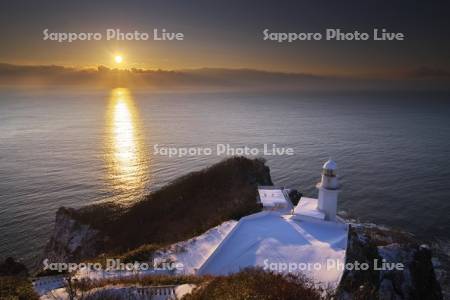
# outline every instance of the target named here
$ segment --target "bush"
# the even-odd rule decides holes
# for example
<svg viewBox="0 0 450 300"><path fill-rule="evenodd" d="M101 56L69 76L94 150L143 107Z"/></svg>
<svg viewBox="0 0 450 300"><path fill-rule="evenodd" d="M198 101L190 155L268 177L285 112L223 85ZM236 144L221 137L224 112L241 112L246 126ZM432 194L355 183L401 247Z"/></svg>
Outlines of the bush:
<svg viewBox="0 0 450 300"><path fill-rule="evenodd" d="M31 283L26 277L10 276L2 276L0 279L0 299L5 300L32 300L39 299L38 295L34 291Z"/></svg>
<svg viewBox="0 0 450 300"><path fill-rule="evenodd" d="M246 215L257 212L261 209L256 203L257 185L271 185L270 172L263 160L257 159L252 160L242 157L235 157L223 161L204 170L191 173L176 180L170 184L151 194L130 207L126 208L109 205L96 205L76 210L66 210L73 218L98 230L107 237L104 248L98 251L121 252L136 248L145 244L151 244L164 245L188 239L200 234L211 228L231 219L238 219Z"/></svg>
<svg viewBox="0 0 450 300"><path fill-rule="evenodd" d="M28 275L28 271L25 265L19 262L15 261L13 257L9 257L2 263L0 263L0 276L14 276L18 275L20 276L24 276Z"/></svg>
<svg viewBox="0 0 450 300"><path fill-rule="evenodd" d="M316 289L313 283L304 277L267 272L261 269L255 268L249 268L228 276L172 276L163 275L155 276L139 276L123 278L117 278L98 280L85 280L79 281L75 284L74 288L81 293L87 294L92 294L93 299L100 299L95 297L102 295L110 295L109 289L113 289L117 287L151 286L193 284L197 286L191 294L185 296L183 299L187 300L210 299L227 299L231 300L236 299L253 299L257 300L261 299L274 300L292 299L315 300L324 299L325 291L320 289ZM90 293L97 290L101 291L101 294Z"/></svg>
<svg viewBox="0 0 450 300"><path fill-rule="evenodd" d="M317 300L321 299L322 291L315 288L313 284L303 277L299 277L291 275L285 275L267 272L261 269L246 269L233 275L215 277L211 280L195 289L192 294L187 295L182 299L191 300L225 299L230 300L237 299L253 299L257 300L261 299L274 300L290 299Z"/></svg>

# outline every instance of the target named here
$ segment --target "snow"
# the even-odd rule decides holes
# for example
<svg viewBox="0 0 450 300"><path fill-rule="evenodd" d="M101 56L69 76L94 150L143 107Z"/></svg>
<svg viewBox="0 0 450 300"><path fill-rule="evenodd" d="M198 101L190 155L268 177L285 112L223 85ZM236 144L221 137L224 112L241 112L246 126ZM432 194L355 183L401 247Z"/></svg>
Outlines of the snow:
<svg viewBox="0 0 450 300"><path fill-rule="evenodd" d="M184 266L184 270L179 273L186 274L195 274L196 271L204 262L234 227L238 223L232 220L223 223L207 231L203 234L194 238L171 245L166 249L155 253L155 259L165 260L169 260L173 262L181 262ZM81 269L77 271L74 277L79 280L88 278L94 280L113 278L123 278L137 276L155 275L160 274L168 274L168 271L160 270L121 271L117 270L113 271ZM57 291L66 289L57 289L65 286L65 279L61 276L38 277L34 283L34 290L45 299L56 299L51 295Z"/></svg>
<svg viewBox="0 0 450 300"><path fill-rule="evenodd" d="M206 274L223 275L236 272L245 267L259 266L271 271L302 273L321 286L334 288L338 285L344 269L327 267L328 260L344 264L347 242L347 225L339 222L333 222L323 221L323 215L315 209L318 199L302 198L302 202L295 209L295 215L285 215L280 211L265 211L242 218L239 222L233 221L225 222L209 230L200 236L174 244L163 250L157 251L153 258L162 261L170 261L184 264L184 269L176 274ZM64 293L64 289L57 289L65 284L62 277L51 277L38 279L34 285L35 290L45 299L55 299L55 293ZM154 270L138 271L93 271L81 270L76 273L77 278L103 279L108 278L158 274ZM297 213L302 214L311 218L297 219ZM286 264L290 264L288 269L282 269ZM320 268L312 267L319 263ZM291 270L291 265L296 267Z"/></svg>
<svg viewBox="0 0 450 300"><path fill-rule="evenodd" d="M337 268L336 264L344 265L347 245L348 227L345 223L324 221L324 214L317 209L317 199L302 197L294 211L294 215L286 214L285 208L277 211L265 211L244 217L239 222L229 221L223 223L194 238L174 244L155 253L154 260L175 262L183 264L184 270L177 270L175 274L203 274L224 275L238 271L242 268L259 266L267 270L282 272L302 273L311 279L318 285L328 288L336 288L343 274L343 268ZM158 274L155 270L137 271L94 271L80 270L75 277L80 278L101 279L115 277L123 277ZM45 299L55 298L52 293L64 293L60 288L64 283L62 278L40 278L34 285L36 291ZM284 189L260 189L261 200L265 199L270 204L282 203L281 198L290 208L292 204L285 197ZM335 262L332 267L328 266L329 261Z"/></svg>
<svg viewBox="0 0 450 300"><path fill-rule="evenodd" d="M176 299L181 299L186 295L191 293L196 286L197 285L191 284L183 284L176 287L175 290Z"/></svg>
<svg viewBox="0 0 450 300"><path fill-rule="evenodd" d="M56 288L58 289L54 289L39 297L41 298L38 299L43 300L53 300L58 299L64 300L69 299L69 296L67 292L66 288Z"/></svg>
<svg viewBox="0 0 450 300"><path fill-rule="evenodd" d="M337 287L343 272L343 268L327 267L328 260L344 264L347 244L347 225L342 223L321 221L320 222L298 221L289 216L274 212L262 212L242 218L235 228L199 270L199 274L220 274L224 275L238 271L243 268L257 266L275 271L286 272L286 270L282 270L283 266L289 264L298 266L296 270L291 269L292 273L302 273L311 279L317 284L327 287ZM320 264L319 268L312 267L316 264Z"/></svg>
<svg viewBox="0 0 450 300"><path fill-rule="evenodd" d="M173 244L163 250L156 251L153 258L156 261L165 262L182 263L185 269L181 270L175 270L175 274L193 274L209 256L237 223L236 221L228 221L212 228L201 235L188 240ZM90 270L82 269L77 272L76 279L88 278L93 280L98 279L131 277L137 275L141 276L163 274L171 273L169 271L148 269L150 270L129 271L113 270L115 271L95 270Z"/></svg>
<svg viewBox="0 0 450 300"><path fill-rule="evenodd" d="M318 204L318 200L313 198L302 197L297 205L294 210L294 214L297 215L297 218L301 219L302 216L324 220L325 218L325 214L317 209Z"/></svg>
<svg viewBox="0 0 450 300"><path fill-rule="evenodd" d="M33 284L34 289L39 295L43 295L53 290L60 288L64 286L66 282L64 277L62 276L46 276L42 277L36 278Z"/></svg>
<svg viewBox="0 0 450 300"><path fill-rule="evenodd" d="M155 258L158 259L169 260L173 262L181 262L184 266L184 274L194 274L196 271L214 251L217 247L236 225L238 223L234 220L225 222L220 225L213 228L201 235L186 241L180 242L172 245L163 251L156 252Z"/></svg>

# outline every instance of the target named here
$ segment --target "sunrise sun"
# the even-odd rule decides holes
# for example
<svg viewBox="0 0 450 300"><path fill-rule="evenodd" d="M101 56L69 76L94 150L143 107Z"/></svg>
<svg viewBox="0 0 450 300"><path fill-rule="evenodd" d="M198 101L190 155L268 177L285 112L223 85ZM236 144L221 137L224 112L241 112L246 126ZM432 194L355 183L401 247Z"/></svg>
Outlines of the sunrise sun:
<svg viewBox="0 0 450 300"><path fill-rule="evenodd" d="M122 63L123 59L124 58L120 55L115 55L114 57L114 61L118 64Z"/></svg>

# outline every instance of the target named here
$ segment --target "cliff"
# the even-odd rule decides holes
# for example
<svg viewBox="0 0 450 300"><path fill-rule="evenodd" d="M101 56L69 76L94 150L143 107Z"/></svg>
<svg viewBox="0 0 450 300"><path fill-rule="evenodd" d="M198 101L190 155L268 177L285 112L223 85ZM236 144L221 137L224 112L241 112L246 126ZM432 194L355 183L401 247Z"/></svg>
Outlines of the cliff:
<svg viewBox="0 0 450 300"><path fill-rule="evenodd" d="M125 208L111 204L93 205L76 210L74 209L60 208L56 215L54 231L47 245L44 257L54 262L69 261L77 261L98 256L103 253L112 253L117 254L146 245L166 245L191 238L204 232L211 228L231 219L238 219L243 216L256 212L261 209L256 202L258 185L272 185L269 169L263 160L235 157L223 161L201 171L191 173L178 179L131 206Z"/></svg>
<svg viewBox="0 0 450 300"><path fill-rule="evenodd" d="M44 259L48 258L50 262L72 262L77 261L83 258L87 258L94 257L104 250L104 246L109 238L99 231L93 228L90 225L82 223L72 217L74 211L73 209L61 207L56 214L54 229L49 241L46 245Z"/></svg>

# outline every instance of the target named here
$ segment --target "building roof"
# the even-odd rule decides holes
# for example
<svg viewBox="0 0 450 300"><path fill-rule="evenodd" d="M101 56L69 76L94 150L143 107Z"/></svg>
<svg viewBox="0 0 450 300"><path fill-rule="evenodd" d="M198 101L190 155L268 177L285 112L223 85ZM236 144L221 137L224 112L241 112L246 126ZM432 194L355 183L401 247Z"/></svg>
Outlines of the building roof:
<svg viewBox="0 0 450 300"><path fill-rule="evenodd" d="M258 187L258 191L260 200L263 206L266 207L287 206L286 207L291 206L289 201L285 198L284 190L281 188L266 186L268 187L262 186L264 187Z"/></svg>

